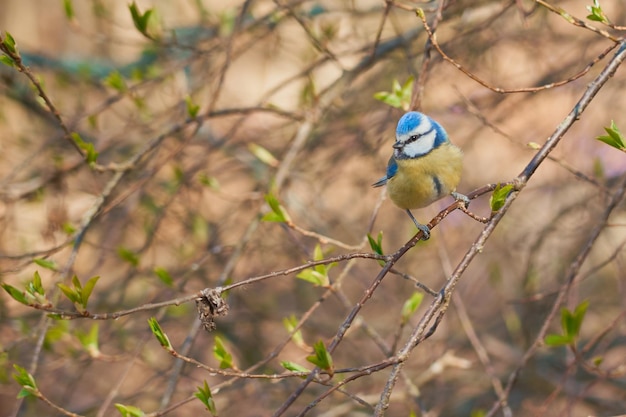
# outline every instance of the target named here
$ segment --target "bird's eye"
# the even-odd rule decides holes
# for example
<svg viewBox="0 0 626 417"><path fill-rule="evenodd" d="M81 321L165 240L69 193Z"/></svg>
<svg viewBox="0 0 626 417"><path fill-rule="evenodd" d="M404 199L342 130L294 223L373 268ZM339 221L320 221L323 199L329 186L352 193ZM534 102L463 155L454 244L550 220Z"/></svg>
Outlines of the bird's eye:
<svg viewBox="0 0 626 417"><path fill-rule="evenodd" d="M420 136L418 135L414 135L410 136L408 141L406 142L414 142L418 140Z"/></svg>

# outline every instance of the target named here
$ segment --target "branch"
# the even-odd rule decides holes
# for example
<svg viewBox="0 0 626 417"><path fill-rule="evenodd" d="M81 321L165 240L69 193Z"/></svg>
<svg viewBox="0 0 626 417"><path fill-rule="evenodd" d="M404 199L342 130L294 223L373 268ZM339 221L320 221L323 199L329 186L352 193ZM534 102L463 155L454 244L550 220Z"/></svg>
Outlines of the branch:
<svg viewBox="0 0 626 417"><path fill-rule="evenodd" d="M604 85L613 75L617 69L626 58L626 41L623 41L618 51L604 69L588 87L578 102L551 136L514 181L516 185L515 190L509 194L502 208L492 217L459 264L440 292L440 296L432 302L406 343L398 354L399 362L392 369L391 374L383 391L376 409L375 416L383 416L389 405L390 396L405 362L409 357L414 348L433 333L447 310L451 296L462 275L474 259L480 252L500 221L506 214L511 206L539 166L556 146ZM571 268L572 272L577 272L596 238L604 225L605 218L603 223L595 229L583 255L579 256ZM625 184L614 196L605 213L606 218L623 196ZM506 398L521 369L521 365L511 376L501 398ZM529 359L534 349L530 348L523 363ZM550 320L546 320L542 334L546 330ZM558 307L560 303L555 302L554 312ZM494 409L499 408L501 402L498 402ZM537 339L536 344L544 338Z"/></svg>
<svg viewBox="0 0 626 417"><path fill-rule="evenodd" d="M626 176L624 176L618 189L609 202L604 212L598 222L589 235L585 244L579 253L569 267L565 275L565 281L554 302L550 311L545 318L542 326L532 344L525 353L517 367L509 376L504 392L505 398L509 395L522 369L542 344L552 321L557 314L571 287L575 279L578 275L581 267L606 224L609 216L621 201L626 193ZM502 405L501 401L497 401L493 406L487 415L488 417L494 415ZM623 53L626 54L626 48L622 47Z"/></svg>
<svg viewBox="0 0 626 417"><path fill-rule="evenodd" d="M607 54L618 46L617 39L613 40L617 43L612 44L602 52L580 72L564 80L552 83L545 84L537 87L524 87L512 89L506 89L493 86L476 75L471 72L444 52L437 41L434 33L427 22L423 10L417 9L417 16L421 19L432 46L437 50L444 60L450 63L463 73L476 82L492 91L502 94L528 92L536 92L561 86L576 80L589 72L594 65L607 56Z"/></svg>

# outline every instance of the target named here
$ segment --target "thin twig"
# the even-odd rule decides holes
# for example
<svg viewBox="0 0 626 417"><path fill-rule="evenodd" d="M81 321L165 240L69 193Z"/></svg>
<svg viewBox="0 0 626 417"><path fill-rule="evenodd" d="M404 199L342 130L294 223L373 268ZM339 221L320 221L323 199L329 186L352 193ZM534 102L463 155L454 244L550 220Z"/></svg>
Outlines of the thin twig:
<svg viewBox="0 0 626 417"><path fill-rule="evenodd" d="M554 6L542 0L533 0L538 4L546 8L552 12L555 13L563 18L567 21L575 26L583 28L600 35L617 43L622 41L622 38L616 37L610 34L606 31L602 29L599 29L589 24L583 20L576 17L572 15L560 7Z"/></svg>
<svg viewBox="0 0 626 417"><path fill-rule="evenodd" d="M423 54L421 70L420 70L416 81L413 86L411 101L409 109L412 110L418 110L420 109L427 78L430 73L431 53L433 46L429 36L429 40L425 44ZM441 0L438 4L437 10L432 22L428 28L434 34L440 21L441 21L443 17L442 13L446 0Z"/></svg>
<svg viewBox="0 0 626 417"><path fill-rule="evenodd" d="M536 92L561 86L567 84L580 78L589 72L593 66L605 57L610 52L620 44L616 43L612 44L601 53L580 72L564 80L546 84L536 87L525 87L510 89L495 87L490 84L471 72L444 52L436 39L435 35L430 28L423 12L419 9L417 15L421 19L430 41L445 61L450 63L463 73L476 82L492 91L502 94L529 92Z"/></svg>
<svg viewBox="0 0 626 417"><path fill-rule="evenodd" d="M16 52L7 47L4 42L4 38L0 35L0 51L4 52L13 62L17 69L26 76L37 91L39 95L43 100L50 112L54 117L64 133L64 139L69 142L80 155L84 158L87 156L85 152L72 137L72 133L65 123L58 110L43 88L43 87L37 78L23 62L19 52Z"/></svg>
<svg viewBox="0 0 626 417"><path fill-rule="evenodd" d="M390 10L393 5L393 0L385 0L385 7L382 14L381 19L375 38L372 48L372 55L374 55L379 44L381 38L385 23L389 15Z"/></svg>

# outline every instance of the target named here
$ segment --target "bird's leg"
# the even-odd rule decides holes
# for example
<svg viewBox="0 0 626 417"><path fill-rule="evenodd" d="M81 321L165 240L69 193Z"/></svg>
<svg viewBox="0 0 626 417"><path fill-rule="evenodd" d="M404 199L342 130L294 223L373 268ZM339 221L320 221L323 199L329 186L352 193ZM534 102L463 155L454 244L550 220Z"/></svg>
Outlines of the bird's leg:
<svg viewBox="0 0 626 417"><path fill-rule="evenodd" d="M406 211L410 218L411 218L415 225L423 234L422 240L428 240L430 237L430 230L428 226L426 225L420 224L412 214L410 210L407 209Z"/></svg>
<svg viewBox="0 0 626 417"><path fill-rule="evenodd" d="M460 202L459 201L463 203L466 209L469 207L470 201L470 199L465 195L455 191L451 192L452 197L458 202Z"/></svg>

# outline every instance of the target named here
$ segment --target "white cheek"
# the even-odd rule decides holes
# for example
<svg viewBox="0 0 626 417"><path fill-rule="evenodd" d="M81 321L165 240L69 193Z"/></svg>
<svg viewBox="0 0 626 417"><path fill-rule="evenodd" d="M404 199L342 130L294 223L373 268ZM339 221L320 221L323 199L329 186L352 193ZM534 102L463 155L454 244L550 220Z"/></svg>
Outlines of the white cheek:
<svg viewBox="0 0 626 417"><path fill-rule="evenodd" d="M403 151L404 154L411 158L427 154L433 149L437 133L434 129L428 133L421 136L418 140L408 144L404 146Z"/></svg>

